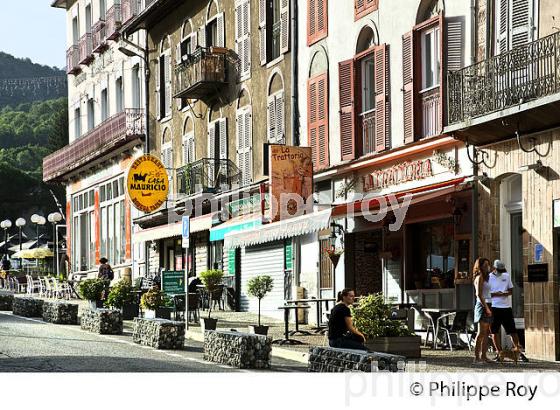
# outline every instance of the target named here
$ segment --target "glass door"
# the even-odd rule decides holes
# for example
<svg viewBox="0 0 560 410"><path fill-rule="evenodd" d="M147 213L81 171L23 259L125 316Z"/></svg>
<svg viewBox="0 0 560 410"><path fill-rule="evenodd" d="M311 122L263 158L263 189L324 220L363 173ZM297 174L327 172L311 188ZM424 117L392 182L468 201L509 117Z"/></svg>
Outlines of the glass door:
<svg viewBox="0 0 560 410"><path fill-rule="evenodd" d="M522 237L523 233L522 222L522 212L517 212L510 214L511 240L511 265L510 269L511 279L514 286L513 297L512 302L514 317L519 318L524 318L523 278L523 244Z"/></svg>

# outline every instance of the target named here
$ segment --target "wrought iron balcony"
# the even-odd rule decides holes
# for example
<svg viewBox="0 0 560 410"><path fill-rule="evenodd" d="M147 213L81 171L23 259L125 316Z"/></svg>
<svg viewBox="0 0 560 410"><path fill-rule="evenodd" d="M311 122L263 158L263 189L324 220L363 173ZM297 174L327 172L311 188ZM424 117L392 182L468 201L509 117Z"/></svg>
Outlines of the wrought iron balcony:
<svg viewBox="0 0 560 410"><path fill-rule="evenodd" d="M123 25L138 15L144 10L148 8L148 7L157 0L122 0L121 3L122 17L122 21Z"/></svg>
<svg viewBox="0 0 560 410"><path fill-rule="evenodd" d="M241 173L237 167L231 160L221 159L204 158L176 170L177 180L177 193L185 195L192 195L198 193L215 193L228 191L239 186Z"/></svg>
<svg viewBox="0 0 560 410"><path fill-rule="evenodd" d="M76 74L82 70L79 63L79 49L78 45L71 45L67 50L66 54L66 58L67 74Z"/></svg>
<svg viewBox="0 0 560 410"><path fill-rule="evenodd" d="M521 127L526 131L542 129L560 122L556 105L560 99L560 31L549 36L515 48L509 51L459 70L448 73L448 125L445 131L469 134L471 141L489 142L489 134L494 134L494 141L511 134L516 130L504 127L502 119L531 109L531 115L523 115Z"/></svg>
<svg viewBox="0 0 560 410"><path fill-rule="evenodd" d="M370 110L365 112L360 115L362 123L363 137L363 154L365 155L370 154L375 152L375 124L376 110Z"/></svg>
<svg viewBox="0 0 560 410"><path fill-rule="evenodd" d="M93 41L91 33L86 33L80 38L79 43L79 63L86 65L90 63L93 59Z"/></svg>
<svg viewBox="0 0 560 410"><path fill-rule="evenodd" d="M94 53L99 53L103 51L106 47L106 24L104 20L100 20L92 26L93 44L92 48Z"/></svg>
<svg viewBox="0 0 560 410"><path fill-rule="evenodd" d="M132 141L142 138L145 132L145 120L144 111L140 109L125 109L124 111L109 118L89 132L75 140L70 144L44 158L43 163L43 178L44 182L62 180L65 175L80 168L105 155L110 153Z"/></svg>
<svg viewBox="0 0 560 410"><path fill-rule="evenodd" d="M119 35L119 30L122 24L121 5L119 4L115 4L106 12L106 32L107 40L115 40Z"/></svg>
<svg viewBox="0 0 560 410"><path fill-rule="evenodd" d="M175 88L174 93L176 98L204 99L213 95L218 91L221 86L227 84L226 61L228 50L223 48L203 48L199 47L185 60L175 69Z"/></svg>
<svg viewBox="0 0 560 410"><path fill-rule="evenodd" d="M421 132L421 137L424 138L441 134L442 126L441 120L442 118L441 112L442 108L441 105L440 86L421 92L419 96L421 107L421 113L422 117L421 120L422 125Z"/></svg>

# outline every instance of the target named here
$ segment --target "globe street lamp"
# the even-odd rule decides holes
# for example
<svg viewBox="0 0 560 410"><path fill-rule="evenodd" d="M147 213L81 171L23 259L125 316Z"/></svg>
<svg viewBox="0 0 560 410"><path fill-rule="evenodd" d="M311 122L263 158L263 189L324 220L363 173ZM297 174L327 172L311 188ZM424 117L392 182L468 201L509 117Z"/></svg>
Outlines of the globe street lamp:
<svg viewBox="0 0 560 410"><path fill-rule="evenodd" d="M53 238L55 250L54 255L55 253L56 263L56 276L58 277L60 273L59 267L58 246L58 233L56 227L57 223L61 221L63 219L62 215L58 212L54 212L54 213L49 214L47 218L50 223L52 223L53 227Z"/></svg>
<svg viewBox="0 0 560 410"><path fill-rule="evenodd" d="M4 247L6 257L8 256L7 239L7 232L12 226L12 222L9 220L5 220L0 223L0 228L4 229L5 236Z"/></svg>
<svg viewBox="0 0 560 410"><path fill-rule="evenodd" d="M44 225L46 223L46 219L42 216L35 214L31 216L31 222L36 224L36 236L37 246L36 244L37 250L40 246L39 241L39 227L40 225ZM38 259L36 259L36 266L38 266Z"/></svg>
<svg viewBox="0 0 560 410"><path fill-rule="evenodd" d="M18 218L15 223L19 230L19 249L21 253L22 247L22 229L25 225L26 224L26 220L23 218ZM20 269L22 269L22 259L20 256Z"/></svg>

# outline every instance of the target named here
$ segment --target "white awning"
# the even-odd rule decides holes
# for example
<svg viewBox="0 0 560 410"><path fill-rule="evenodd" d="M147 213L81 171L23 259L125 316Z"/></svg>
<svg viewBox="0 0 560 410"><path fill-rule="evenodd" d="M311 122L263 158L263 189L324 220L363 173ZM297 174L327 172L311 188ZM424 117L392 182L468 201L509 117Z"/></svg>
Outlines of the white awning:
<svg viewBox="0 0 560 410"><path fill-rule="evenodd" d="M133 243L139 243L174 237L178 237L182 236L182 221L172 223L165 225L141 230L133 233L132 237ZM198 217L190 219L190 233L194 233L209 230L212 226L214 218L217 213L212 213Z"/></svg>
<svg viewBox="0 0 560 410"><path fill-rule="evenodd" d="M240 232L232 232L225 235L224 240L224 247L228 249L251 246L283 239L307 234L325 229L329 227L331 213L331 209L321 211L309 214L282 221L261 226L252 230Z"/></svg>

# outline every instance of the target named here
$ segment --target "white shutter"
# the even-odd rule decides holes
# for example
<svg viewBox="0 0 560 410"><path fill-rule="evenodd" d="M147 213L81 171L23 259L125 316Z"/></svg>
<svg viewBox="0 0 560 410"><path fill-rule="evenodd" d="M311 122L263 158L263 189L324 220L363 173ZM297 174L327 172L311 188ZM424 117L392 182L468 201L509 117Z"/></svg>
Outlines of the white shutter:
<svg viewBox="0 0 560 410"><path fill-rule="evenodd" d="M228 159L228 150L227 127L227 118L224 118L219 120L219 158L222 159Z"/></svg>
<svg viewBox="0 0 560 410"><path fill-rule="evenodd" d="M249 185L252 181L252 117L252 111L251 107L248 107L244 117L245 122L244 129L244 145L245 151L243 167L243 185Z"/></svg>
<svg viewBox="0 0 560 410"><path fill-rule="evenodd" d="M269 143L275 143L276 135L275 131L276 125L276 114L275 99L274 95L268 97L267 102L267 138Z"/></svg>
<svg viewBox="0 0 560 410"><path fill-rule="evenodd" d="M169 51L165 54L164 63L164 72L165 78L164 76L165 86L165 116L171 115L172 102L171 93L171 52Z"/></svg>
<svg viewBox="0 0 560 410"><path fill-rule="evenodd" d="M225 47L225 28L224 17L224 13L222 12L217 15L217 42L216 46L219 47Z"/></svg>
<svg viewBox="0 0 560 410"><path fill-rule="evenodd" d="M509 44L511 49L527 43L533 41L533 22L534 18L533 13L533 0L511 0L510 7L510 33Z"/></svg>
<svg viewBox="0 0 560 410"><path fill-rule="evenodd" d="M199 34L198 38L200 47L205 48L206 46L206 27L204 24L199 30Z"/></svg>
<svg viewBox="0 0 560 410"><path fill-rule="evenodd" d="M276 142L282 144L286 144L285 131L285 111L284 96L284 92L282 91L277 93L275 98L276 118Z"/></svg>
<svg viewBox="0 0 560 410"><path fill-rule="evenodd" d="M198 35L197 31L195 31L190 35L191 41L191 53L195 51L198 45Z"/></svg>
<svg viewBox="0 0 560 410"><path fill-rule="evenodd" d="M244 129L245 125L244 116L244 109L238 109L236 115L236 123L237 157L237 165L241 171L242 185L244 185L243 180L244 174L244 170L243 168L245 151L244 140L245 142L244 135Z"/></svg>
<svg viewBox="0 0 560 410"><path fill-rule="evenodd" d="M280 19L281 23L280 42L280 52L283 54L289 52L290 27L290 0L280 0Z"/></svg>
<svg viewBox="0 0 560 410"><path fill-rule="evenodd" d="M183 136L183 151L182 155L183 161L183 165L186 165L190 163L194 162L195 158L194 157L194 132L190 132Z"/></svg>
<svg viewBox="0 0 560 410"><path fill-rule="evenodd" d="M195 162L196 158L195 157L195 137L194 132L190 134L189 133L188 144L188 153L190 162Z"/></svg>
<svg viewBox="0 0 560 410"><path fill-rule="evenodd" d="M508 43L509 37L509 7L511 0L496 0L496 10L495 14L496 22L496 54L501 54L505 52L509 49Z"/></svg>
<svg viewBox="0 0 560 410"><path fill-rule="evenodd" d="M157 64L156 73L156 114L157 120L161 118L161 81L160 82L161 76L161 56L158 60Z"/></svg>
<svg viewBox="0 0 560 410"><path fill-rule="evenodd" d="M176 46L175 61L175 65L179 65L182 61L182 55L181 46L181 42L179 42Z"/></svg>
<svg viewBox="0 0 560 410"><path fill-rule="evenodd" d="M215 129L217 122L213 122L209 124L208 131L208 158L213 159L216 157L215 154Z"/></svg>
<svg viewBox="0 0 560 410"><path fill-rule="evenodd" d="M267 61L267 49L266 45L267 41L267 27L266 23L267 11L267 0L259 0L259 30L260 52L260 57L261 65L266 65Z"/></svg>
<svg viewBox="0 0 560 410"><path fill-rule="evenodd" d="M464 46L463 35L464 31L463 26L463 21L459 19L450 19L446 19L446 28L445 32L447 37L447 71L454 71L463 68L464 64Z"/></svg>
<svg viewBox="0 0 560 410"><path fill-rule="evenodd" d="M240 64L239 68L241 81L250 78L250 62L251 58L250 41L250 0L238 0L236 4L236 52L239 58Z"/></svg>

